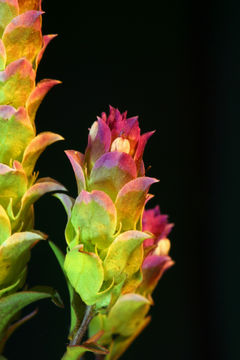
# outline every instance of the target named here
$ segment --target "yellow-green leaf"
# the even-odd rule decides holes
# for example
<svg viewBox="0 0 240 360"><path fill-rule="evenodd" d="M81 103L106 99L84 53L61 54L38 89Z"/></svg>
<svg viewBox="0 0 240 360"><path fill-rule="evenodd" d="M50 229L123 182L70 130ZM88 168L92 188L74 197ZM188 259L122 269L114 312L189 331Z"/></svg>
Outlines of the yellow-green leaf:
<svg viewBox="0 0 240 360"><path fill-rule="evenodd" d="M104 297L108 297L112 284L106 289L100 291L103 284L104 277L104 273L101 261L97 255L93 253L88 253L82 252L77 249L73 249L67 253L64 264L64 268L68 278L71 284L82 299L87 305L93 305L98 301L103 299Z"/></svg>
<svg viewBox="0 0 240 360"><path fill-rule="evenodd" d="M117 334L128 337L132 335L135 331L145 316L149 309L150 303L148 299L138 294L131 293L120 296L116 303L112 307L105 323L106 329L105 327L106 332L113 334Z"/></svg>
<svg viewBox="0 0 240 360"><path fill-rule="evenodd" d="M11 63L7 66L5 70L0 72L0 105L10 105L16 108L16 109L22 106L25 106L27 99L29 96L35 85L35 73L30 62L24 58L22 58Z"/></svg>
<svg viewBox="0 0 240 360"><path fill-rule="evenodd" d="M143 257L143 253L142 244L145 239L149 238L149 235L143 232L137 231L128 231L119 235L113 242L110 246L106 257L104 261L105 279L114 279L116 284L117 283L121 282L123 279L128 278L138 271L142 263Z"/></svg>
<svg viewBox="0 0 240 360"><path fill-rule="evenodd" d="M13 204L17 203L26 191L27 189L27 179L25 174L22 169L20 164L15 161L12 167L2 164L0 164L0 204L6 209L9 203L9 201L11 198Z"/></svg>
<svg viewBox="0 0 240 360"><path fill-rule="evenodd" d="M8 286L15 282L19 275L23 270L29 260L31 247L40 240L42 240L43 236L39 234L30 232L19 232L21 233L16 233L9 237L0 247L0 288Z"/></svg>
<svg viewBox="0 0 240 360"><path fill-rule="evenodd" d="M16 160L21 161L23 153L25 149L30 142L34 137L35 133L27 115L26 110L22 107L16 110L11 106L5 105L0 105L0 135L1 133L0 142L0 162L10 166L11 160Z"/></svg>
<svg viewBox="0 0 240 360"><path fill-rule="evenodd" d="M11 225L10 220L6 212L2 206L0 204L0 246L9 236L10 238L11 232Z"/></svg>
<svg viewBox="0 0 240 360"><path fill-rule="evenodd" d="M51 293L44 292L26 291L22 291L24 292L20 292L13 294L9 295L0 299L0 339L2 339L5 333L7 327L12 318L23 308L33 302L37 301L41 299L53 297Z"/></svg>
<svg viewBox="0 0 240 360"><path fill-rule="evenodd" d="M113 235L115 231L117 215L115 207L112 201L108 195L101 191L93 191L90 193L84 190L82 190L76 200L72 210L71 218L71 222L76 232L79 232L79 242L87 245L90 243L97 245L98 248L103 249L109 246L113 239Z"/></svg>
<svg viewBox="0 0 240 360"><path fill-rule="evenodd" d="M123 354L131 344L150 322L151 318L152 317L148 316L140 323L138 327L135 331L133 335L129 337L119 336L113 340L109 350L109 354L106 356L105 360L118 360Z"/></svg>

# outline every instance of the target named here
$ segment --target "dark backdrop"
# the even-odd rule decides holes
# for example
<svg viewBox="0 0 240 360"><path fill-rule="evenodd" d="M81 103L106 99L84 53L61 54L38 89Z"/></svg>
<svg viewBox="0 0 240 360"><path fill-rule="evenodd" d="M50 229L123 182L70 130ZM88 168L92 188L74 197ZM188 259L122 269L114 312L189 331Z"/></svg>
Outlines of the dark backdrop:
<svg viewBox="0 0 240 360"><path fill-rule="evenodd" d="M232 360L239 359L239 300L237 271L239 259L238 223L239 141L239 64L240 58L239 43L240 27L239 23L240 7L233 1L208 1L207 3L175 0L162 2L159 9L151 9L151 14L129 16L127 9L121 15L116 7L109 15L92 15L91 9L78 11L74 2L63 4L55 0L42 3L46 13L43 18L44 33L58 33L59 37L49 45L39 69L38 78L50 77L62 80L63 84L51 91L42 104L37 116L37 132L49 130L59 133L67 140L51 146L41 157L37 165L41 176L51 176L64 184L72 195L76 195L75 180L69 163L63 151L68 148L84 151L87 139L88 128L102 111L108 111L109 103L123 111L127 109L130 116L139 114L142 131L157 129L156 133L149 142L145 154L145 163L152 166L149 174L162 180L152 189L156 195L151 205L159 203L162 211L170 215L170 221L176 223L171 235L172 247L171 254L177 264L164 276L154 294L155 306L152 310L152 323L125 354L122 359L151 359L180 360L205 359ZM66 304L66 310L58 309L48 301L38 302L39 312L35 319L22 327L7 344L6 353L9 359L60 359L66 345L69 320L67 291L63 277L47 244L41 243L34 249L29 268L28 285L47 284L58 289ZM36 204L36 227L46 232L56 244L65 249L63 233L66 221L64 210L55 198L46 196Z"/></svg>

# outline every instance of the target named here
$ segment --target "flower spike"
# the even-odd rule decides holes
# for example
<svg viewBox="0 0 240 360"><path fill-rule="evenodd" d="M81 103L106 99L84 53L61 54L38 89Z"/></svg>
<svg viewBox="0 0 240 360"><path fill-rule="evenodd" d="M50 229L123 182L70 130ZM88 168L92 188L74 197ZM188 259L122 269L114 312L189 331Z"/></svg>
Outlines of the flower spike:
<svg viewBox="0 0 240 360"><path fill-rule="evenodd" d="M105 360L114 360L119 358L133 340L149 322L150 318L146 316L150 307L153 303L151 295L158 282L165 270L174 264L169 254L170 242L167 237L173 225L167 223L167 215L161 215L158 207L152 210L144 210L146 203L153 197L148 193L150 186L158 182L157 178L145 177L143 154L147 142L153 132L141 134L137 117L127 118L127 111L121 114L119 110L110 106L109 116L104 112L93 124L89 131L88 144L84 154L71 150L66 152L74 171L78 187L78 195L75 201L64 196L60 196L68 214L68 223L66 229L66 238L68 246L68 250L64 263L64 271L70 284L86 305L91 307L93 316L89 326L89 337L95 336L99 333L103 334L98 341L98 345L108 349ZM77 344L77 333L71 344ZM68 351L65 355L67 360Z"/></svg>
<svg viewBox="0 0 240 360"><path fill-rule="evenodd" d="M48 43L55 36L42 36L42 17L41 0L0 0L0 299L1 304L8 307L8 316L9 320L15 313L7 299L21 298L24 304L32 302L23 300L29 296L27 292L22 292L22 296L15 292L24 286L27 270L27 264L30 258L30 250L37 242L46 238L44 234L34 231L34 213L33 206L34 202L47 192L66 190L63 186L52 179L38 179L34 169L37 159L47 146L55 142L64 139L59 135L49 132L44 132L40 134L36 134L35 118L36 112L41 102L48 91L59 82L55 80L46 79L41 81L36 85L36 70ZM4 324L0 330L0 352L3 346L4 337L8 329Z"/></svg>

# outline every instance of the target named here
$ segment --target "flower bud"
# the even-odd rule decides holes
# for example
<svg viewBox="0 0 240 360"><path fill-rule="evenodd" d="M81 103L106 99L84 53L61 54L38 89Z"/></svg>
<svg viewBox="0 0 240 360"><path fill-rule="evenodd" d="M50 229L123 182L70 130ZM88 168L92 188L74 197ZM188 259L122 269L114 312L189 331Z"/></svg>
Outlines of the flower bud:
<svg viewBox="0 0 240 360"><path fill-rule="evenodd" d="M154 255L162 256L167 255L168 255L168 254L170 250L171 244L169 239L165 238L166 239L161 239L158 243L158 244L155 250L154 251Z"/></svg>
<svg viewBox="0 0 240 360"><path fill-rule="evenodd" d="M129 154L130 152L130 144L128 140L121 137L117 137L113 142L111 146L111 151L125 152L125 153Z"/></svg>

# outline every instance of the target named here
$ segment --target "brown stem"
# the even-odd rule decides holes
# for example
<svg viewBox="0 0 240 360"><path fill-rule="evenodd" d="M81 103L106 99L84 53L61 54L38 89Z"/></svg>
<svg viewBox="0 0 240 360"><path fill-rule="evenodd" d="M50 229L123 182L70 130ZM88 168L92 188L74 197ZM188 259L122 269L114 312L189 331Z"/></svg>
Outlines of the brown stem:
<svg viewBox="0 0 240 360"><path fill-rule="evenodd" d="M86 308L82 323L81 324L74 337L70 343L71 346L75 345L79 345L80 344L85 333L87 329L89 323L92 317L92 306L86 306Z"/></svg>

